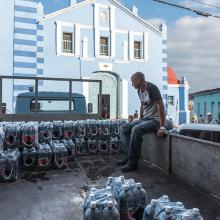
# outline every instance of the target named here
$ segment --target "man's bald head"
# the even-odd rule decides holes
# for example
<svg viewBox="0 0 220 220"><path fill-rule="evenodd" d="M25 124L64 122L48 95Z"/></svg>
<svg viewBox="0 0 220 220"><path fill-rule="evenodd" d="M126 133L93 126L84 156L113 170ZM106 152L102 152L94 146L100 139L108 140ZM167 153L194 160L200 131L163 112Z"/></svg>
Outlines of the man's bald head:
<svg viewBox="0 0 220 220"><path fill-rule="evenodd" d="M145 75L141 72L138 72L134 73L131 77L131 79L139 79L141 81L145 81Z"/></svg>
<svg viewBox="0 0 220 220"><path fill-rule="evenodd" d="M131 77L132 86L136 89L140 89L141 85L145 82L145 75L141 72L138 72L134 73Z"/></svg>

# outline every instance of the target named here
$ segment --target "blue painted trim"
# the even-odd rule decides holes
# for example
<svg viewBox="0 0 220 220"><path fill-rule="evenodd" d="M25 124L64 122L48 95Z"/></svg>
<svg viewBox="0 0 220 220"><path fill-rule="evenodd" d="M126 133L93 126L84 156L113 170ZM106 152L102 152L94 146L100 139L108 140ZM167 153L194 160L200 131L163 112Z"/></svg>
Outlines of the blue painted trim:
<svg viewBox="0 0 220 220"><path fill-rule="evenodd" d="M43 30L44 28L44 26L39 24L37 26L37 30Z"/></svg>
<svg viewBox="0 0 220 220"><path fill-rule="evenodd" d="M14 73L14 76L18 76L29 77L36 77L36 74L20 73Z"/></svg>
<svg viewBox="0 0 220 220"><path fill-rule="evenodd" d="M28 88L33 85L15 85L14 84L13 89L17 91L26 90L28 91Z"/></svg>
<svg viewBox="0 0 220 220"><path fill-rule="evenodd" d="M164 54L167 54L167 49L162 49L162 53Z"/></svg>
<svg viewBox="0 0 220 220"><path fill-rule="evenodd" d="M163 90L168 90L168 86L167 85L163 85Z"/></svg>
<svg viewBox="0 0 220 220"><path fill-rule="evenodd" d="M37 9L36 8L23 6L15 5L14 10L17 11L31 13L37 13Z"/></svg>
<svg viewBox="0 0 220 220"><path fill-rule="evenodd" d="M186 112L185 111L183 112L179 112L179 123L180 125L186 123Z"/></svg>
<svg viewBox="0 0 220 220"><path fill-rule="evenodd" d="M19 28L15 28L14 31L16 33L18 33L30 35L36 35L37 33L37 31L33 29L29 29Z"/></svg>
<svg viewBox="0 0 220 220"><path fill-rule="evenodd" d="M162 80L164 81L167 81L167 76L162 76Z"/></svg>
<svg viewBox="0 0 220 220"><path fill-rule="evenodd" d="M32 63L20 62L14 62L14 67L29 68L36 68L37 66L37 64L36 63Z"/></svg>
<svg viewBox="0 0 220 220"><path fill-rule="evenodd" d="M43 41L44 40L43 36L37 36L37 41Z"/></svg>
<svg viewBox="0 0 220 220"><path fill-rule="evenodd" d="M44 58L37 58L37 63L44 63Z"/></svg>
<svg viewBox="0 0 220 220"><path fill-rule="evenodd" d="M36 57L37 52L36 54L36 52L24 51L19 50L15 50L14 52L14 56L19 56L32 57Z"/></svg>
<svg viewBox="0 0 220 220"><path fill-rule="evenodd" d="M19 17L15 16L15 21L18 22L26 23L31 24L36 24L37 23L37 19L27 18Z"/></svg>
<svg viewBox="0 0 220 220"><path fill-rule="evenodd" d="M24 1L28 1L38 3L40 1L38 0L22 0Z"/></svg>
<svg viewBox="0 0 220 220"><path fill-rule="evenodd" d="M163 66L162 71L167 72L167 67L164 67Z"/></svg>
<svg viewBox="0 0 220 220"><path fill-rule="evenodd" d="M44 50L44 48L42 47L37 47L37 52L43 52Z"/></svg>
<svg viewBox="0 0 220 220"><path fill-rule="evenodd" d="M37 69L37 74L42 75L44 74L44 70L42 69Z"/></svg>
<svg viewBox="0 0 220 220"><path fill-rule="evenodd" d="M28 40L15 39L14 42L14 44L24 45L31 46L36 46L37 45L36 41Z"/></svg>
<svg viewBox="0 0 220 220"><path fill-rule="evenodd" d="M164 63L167 63L167 58L162 58L162 62Z"/></svg>
<svg viewBox="0 0 220 220"><path fill-rule="evenodd" d="M181 111L185 111L185 87L179 87L179 100L181 100L179 103L179 110Z"/></svg>
<svg viewBox="0 0 220 220"><path fill-rule="evenodd" d="M167 40L162 40L162 44L166 44L167 46Z"/></svg>
<svg viewBox="0 0 220 220"><path fill-rule="evenodd" d="M167 94L163 94L163 99L166 99L167 101Z"/></svg>

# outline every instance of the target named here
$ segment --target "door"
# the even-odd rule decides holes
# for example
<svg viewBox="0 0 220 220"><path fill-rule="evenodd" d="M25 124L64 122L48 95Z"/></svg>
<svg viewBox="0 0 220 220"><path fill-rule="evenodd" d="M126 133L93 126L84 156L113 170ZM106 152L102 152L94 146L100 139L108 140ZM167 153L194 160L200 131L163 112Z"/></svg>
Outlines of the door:
<svg viewBox="0 0 220 220"><path fill-rule="evenodd" d="M113 75L109 73L103 72L95 72L97 73L93 73L90 77L90 79L95 79L102 80L102 94L104 94L103 98L103 102L107 105L107 108L109 112L109 117L113 119L113 118L117 118L117 113L120 106L118 106L118 89L117 80L116 76ZM90 98L89 98L93 104L95 111L98 107L98 96L92 95L93 94L98 94L98 88L94 87L95 86L90 86L89 91Z"/></svg>
<svg viewBox="0 0 220 220"><path fill-rule="evenodd" d="M110 94L102 94L101 99L101 117L104 119L110 119L110 115L111 117L110 112ZM100 100L99 98L98 100Z"/></svg>

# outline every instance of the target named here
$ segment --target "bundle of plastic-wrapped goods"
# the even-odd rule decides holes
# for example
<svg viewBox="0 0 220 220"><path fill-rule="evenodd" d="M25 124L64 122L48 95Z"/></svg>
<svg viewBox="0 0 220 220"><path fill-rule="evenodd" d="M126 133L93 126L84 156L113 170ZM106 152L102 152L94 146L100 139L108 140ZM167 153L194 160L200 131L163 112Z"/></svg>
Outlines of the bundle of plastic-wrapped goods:
<svg viewBox="0 0 220 220"><path fill-rule="evenodd" d="M121 151L122 151L122 144L120 140L120 133L119 129L122 124L126 123L126 121L121 119L119 120L111 120L110 123L110 153L112 154L117 153Z"/></svg>
<svg viewBox="0 0 220 220"><path fill-rule="evenodd" d="M11 150L15 149L19 149L20 145L20 124L18 123L7 122L3 124L3 129L5 134L4 143L4 150L11 149Z"/></svg>
<svg viewBox="0 0 220 220"><path fill-rule="evenodd" d="M111 190L111 187L107 187L101 189L91 188L91 189L85 200L84 205L83 211L84 215L84 219L89 219L91 218L88 218L88 214L92 211L91 208L92 208L96 208L99 214L99 219L106 219L104 216L111 214L114 218L116 216L117 218L115 219L119 219L118 205ZM95 202L95 207L92 204L94 204Z"/></svg>
<svg viewBox="0 0 220 220"><path fill-rule="evenodd" d="M34 170L36 167L36 161L37 163L36 156L36 149L38 142L38 124L37 122L33 122L29 121L31 122L23 123L21 125L21 133L20 138L21 136L20 143L21 155L22 165L24 170Z"/></svg>
<svg viewBox="0 0 220 220"><path fill-rule="evenodd" d="M68 153L65 146L64 145L61 141L63 138L63 122L61 121L53 121L52 124L53 124L53 128L52 141L51 140L50 145L52 152L52 164L53 168L58 169L66 168L68 163Z"/></svg>
<svg viewBox="0 0 220 220"><path fill-rule="evenodd" d="M86 131L86 121L82 120L79 120L75 122L76 124L76 131L74 140L75 146L75 151L76 155L85 155L87 154L87 150L86 135L87 134Z"/></svg>
<svg viewBox="0 0 220 220"><path fill-rule="evenodd" d="M98 149L100 154L109 154L109 143L110 135L109 131L110 129L110 125L109 120L99 120L97 121L98 123Z"/></svg>
<svg viewBox="0 0 220 220"><path fill-rule="evenodd" d="M145 206L146 206L146 193L141 184L142 183L137 183L132 179L125 179L123 175L118 177L108 177L108 180L105 185L107 187L111 187L111 189L113 193L115 198L118 202L119 206L120 218L123 219L129 219L133 218L138 219L142 219Z"/></svg>
<svg viewBox="0 0 220 220"><path fill-rule="evenodd" d="M38 143L36 147L36 150L37 170L46 170L50 168L51 167L52 155L52 151L49 145L52 139L53 126L51 122L40 122L40 123L38 126Z"/></svg>
<svg viewBox="0 0 220 220"><path fill-rule="evenodd" d="M92 120L87 120L86 123L87 142L87 149L89 154L97 154L99 149L98 148L98 137L99 125L97 121L98 120L90 119Z"/></svg>
<svg viewBox="0 0 220 220"><path fill-rule="evenodd" d="M184 220L203 220L203 219L199 211L200 210L196 208L190 209L186 209L182 203L180 202L172 202L170 201L168 196L164 195L158 199L152 199L150 204L146 207L144 211L143 220L152 220L156 219L161 220L171 219Z"/></svg>
<svg viewBox="0 0 220 220"><path fill-rule="evenodd" d="M10 149L4 150L3 144L4 144L5 133L4 132L2 128L0 128L0 180L3 181L12 181L17 179L18 177L18 170L20 154L18 150L19 149Z"/></svg>
<svg viewBox="0 0 220 220"><path fill-rule="evenodd" d="M72 139L74 138L75 132L75 123L72 121L64 121L63 126L63 140L61 141L64 145L67 151L68 155L68 160L72 160L75 159L75 144Z"/></svg>

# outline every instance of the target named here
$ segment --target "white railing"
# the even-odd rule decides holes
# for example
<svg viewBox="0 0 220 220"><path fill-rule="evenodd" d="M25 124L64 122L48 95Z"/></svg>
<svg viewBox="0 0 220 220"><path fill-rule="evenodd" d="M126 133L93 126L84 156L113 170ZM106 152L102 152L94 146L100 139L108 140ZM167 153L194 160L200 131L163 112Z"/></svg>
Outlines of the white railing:
<svg viewBox="0 0 220 220"><path fill-rule="evenodd" d="M136 59L140 59L141 57L141 50L139 49L134 49L134 58Z"/></svg>
<svg viewBox="0 0 220 220"><path fill-rule="evenodd" d="M100 44L100 55L103 55L108 56L108 45L102 44Z"/></svg>
<svg viewBox="0 0 220 220"><path fill-rule="evenodd" d="M68 40L63 40L63 52L72 53L72 41Z"/></svg>

